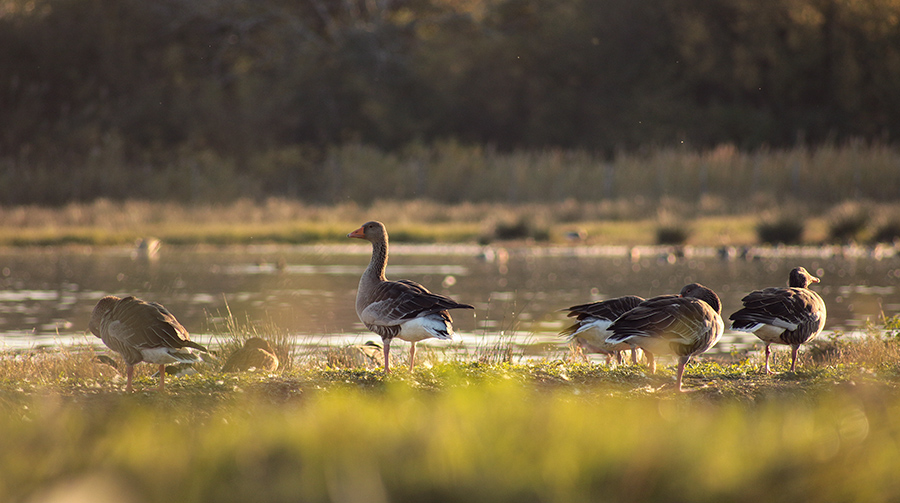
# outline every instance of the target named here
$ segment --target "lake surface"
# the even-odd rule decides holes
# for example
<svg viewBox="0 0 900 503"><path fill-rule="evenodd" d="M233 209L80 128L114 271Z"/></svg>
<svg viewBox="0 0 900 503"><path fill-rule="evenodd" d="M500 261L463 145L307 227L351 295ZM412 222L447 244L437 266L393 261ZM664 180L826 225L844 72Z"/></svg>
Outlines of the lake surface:
<svg viewBox="0 0 900 503"><path fill-rule="evenodd" d="M499 341L521 347L543 347L545 356L563 349L556 334L568 323L561 309L576 304L628 294L648 296L678 292L685 283L700 282L712 288L722 297L724 318L741 307L740 299L752 289L786 285L789 269L801 264L823 281L813 288L823 296L828 308L827 332L859 333L868 320L880 324L882 312L888 316L900 313L900 257L893 248L874 250L859 248L787 248L752 250L752 258L723 259L716 249L695 248L676 255L663 248L587 247L582 246L485 248L475 245L392 245L387 275L393 279L411 278L438 292L476 306L476 310L452 312L464 349L488 348ZM100 344L86 329L92 308L104 294L133 295L164 304L200 342L214 343L229 310L238 321L276 327L307 348L379 340L359 323L353 307L358 279L369 260L371 249L367 243L343 245L295 246L189 247L163 246L157 260L135 259L132 248L37 248L0 250L0 349L32 348L45 345ZM713 351L724 352L762 347L754 337L727 331L725 336Z"/></svg>

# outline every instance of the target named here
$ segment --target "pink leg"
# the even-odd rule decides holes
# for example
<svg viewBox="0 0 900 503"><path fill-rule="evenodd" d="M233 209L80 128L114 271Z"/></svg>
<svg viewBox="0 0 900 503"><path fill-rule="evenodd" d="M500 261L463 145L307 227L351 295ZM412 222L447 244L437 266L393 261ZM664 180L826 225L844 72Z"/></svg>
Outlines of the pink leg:
<svg viewBox="0 0 900 503"><path fill-rule="evenodd" d="M645 349L644 348L644 353L648 361L650 373L655 375L656 367L656 363L653 354Z"/></svg>
<svg viewBox="0 0 900 503"><path fill-rule="evenodd" d="M676 377L677 387L678 391L681 392L685 391L682 386L682 382L685 366L687 362L687 358L679 358Z"/></svg>
<svg viewBox="0 0 900 503"><path fill-rule="evenodd" d="M771 374L772 372L769 365L770 349L768 341L765 346L765 370L766 374Z"/></svg>
<svg viewBox="0 0 900 503"><path fill-rule="evenodd" d="M126 389L126 393L132 393L132 385L134 369L134 365L126 365L126 376L127 380Z"/></svg>
<svg viewBox="0 0 900 503"><path fill-rule="evenodd" d="M799 348L799 345L794 345L793 344L792 349L792 350L791 372L795 372L795 366L798 352Z"/></svg>
<svg viewBox="0 0 900 503"><path fill-rule="evenodd" d="M385 374L390 373L390 362L389 358L390 350L390 345L391 339L383 339L383 344L384 366L384 370Z"/></svg>
<svg viewBox="0 0 900 503"><path fill-rule="evenodd" d="M410 360L410 372L414 371L413 370L415 360L416 348L416 343L414 340L411 344L409 360Z"/></svg>
<svg viewBox="0 0 900 503"><path fill-rule="evenodd" d="M160 392L164 392L165 390L165 365L160 363L159 368L159 380L160 378L158 390Z"/></svg>

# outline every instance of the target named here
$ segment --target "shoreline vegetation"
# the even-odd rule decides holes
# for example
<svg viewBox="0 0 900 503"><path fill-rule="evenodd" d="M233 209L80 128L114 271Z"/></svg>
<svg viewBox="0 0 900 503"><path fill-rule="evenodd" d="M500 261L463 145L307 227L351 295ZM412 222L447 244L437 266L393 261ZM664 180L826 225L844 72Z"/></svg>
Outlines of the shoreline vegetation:
<svg viewBox="0 0 900 503"><path fill-rule="evenodd" d="M274 197L253 188L259 183L238 174L205 178L223 160L207 159L208 169L194 169L190 156L162 171L131 170L114 159L73 168L73 179L85 170L109 189L100 193L119 195L85 200L83 190L66 205L21 204L0 206L0 246L61 245L128 245L141 238L154 237L168 244L228 244L341 242L349 229L374 218L390 223L393 242L489 242L526 239L541 243L577 242L625 245L682 244L707 246L777 244L891 243L900 236L900 151L892 146L849 143L843 146L796 147L792 149L741 151L728 144L704 151L664 148L620 154L611 159L581 150L523 150L508 153L450 142L389 153L358 144L331 149L316 170L301 169L304 163L284 153L281 166L265 184L278 183L293 164L298 171L283 181L296 184L296 197ZM21 172L5 186L37 194L56 191L66 185L35 166ZM148 187L141 198L134 198L134 187ZM4 201L19 200L23 197L3 197ZM173 190L150 190L165 185Z"/></svg>
<svg viewBox="0 0 900 503"><path fill-rule="evenodd" d="M243 199L231 203L186 205L167 202L98 200L90 203L74 203L60 207L26 206L0 207L0 245L14 247L76 245L101 246L132 245L144 238L155 238L167 245L231 245L344 243L347 231L372 218L391 223L391 240L396 243L490 243L521 240L537 245L687 245L712 247L790 244L814 246L838 244L893 244L900 236L900 204L848 201L820 210L800 205L775 211L764 209L734 213L707 199L693 204L671 200L661 201L654 211L641 201L534 203L527 204L475 203L445 204L423 200L375 202L365 207L351 203L327 206L310 205L293 200L271 198L261 201Z"/></svg>

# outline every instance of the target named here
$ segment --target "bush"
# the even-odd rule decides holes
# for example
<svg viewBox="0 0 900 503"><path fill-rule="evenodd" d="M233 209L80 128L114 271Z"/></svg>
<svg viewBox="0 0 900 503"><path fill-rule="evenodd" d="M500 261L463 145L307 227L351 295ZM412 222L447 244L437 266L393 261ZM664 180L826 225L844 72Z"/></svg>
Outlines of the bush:
<svg viewBox="0 0 900 503"><path fill-rule="evenodd" d="M759 222L756 229L759 241L763 243L776 244L797 244L801 242L805 226L803 222L796 218L788 216L782 216L775 220Z"/></svg>
<svg viewBox="0 0 900 503"><path fill-rule="evenodd" d="M666 225L662 225L656 229L656 242L660 245L681 245L685 243L691 234L691 230L685 226L678 224L668 224Z"/></svg>
<svg viewBox="0 0 900 503"><path fill-rule="evenodd" d="M844 242L859 241L862 234L866 229L870 220L869 213L864 208L854 205L840 205L829 218L829 237L832 242Z"/></svg>

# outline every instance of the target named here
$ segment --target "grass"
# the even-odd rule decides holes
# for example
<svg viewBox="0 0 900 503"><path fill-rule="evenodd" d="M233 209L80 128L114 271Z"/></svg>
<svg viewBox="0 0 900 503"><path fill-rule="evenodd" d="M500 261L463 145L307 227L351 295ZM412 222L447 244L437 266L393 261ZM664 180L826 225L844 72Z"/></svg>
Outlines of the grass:
<svg viewBox="0 0 900 503"><path fill-rule="evenodd" d="M900 320L891 317L857 341L838 335L805 348L799 372L761 375L759 357L704 358L687 368L686 384L696 392L682 395L673 390L671 366L649 376L643 367L594 365L557 361L517 364L472 355L469 359L421 364L411 373L401 368L388 378L377 370L331 367L324 358L310 358L277 373L222 374L211 369L170 381L168 394L144 391L124 396L121 376L97 361L90 349L0 355L0 501L53 501L62 494L79 501L165 502L296 501L575 501L891 501L900 488L894 473L900 468L900 338ZM151 389L156 382L144 371L137 380L137 389ZM777 369L787 367L787 354L777 352ZM230 327L244 334L249 328L233 321Z"/></svg>

